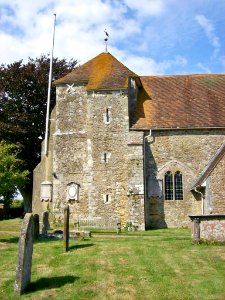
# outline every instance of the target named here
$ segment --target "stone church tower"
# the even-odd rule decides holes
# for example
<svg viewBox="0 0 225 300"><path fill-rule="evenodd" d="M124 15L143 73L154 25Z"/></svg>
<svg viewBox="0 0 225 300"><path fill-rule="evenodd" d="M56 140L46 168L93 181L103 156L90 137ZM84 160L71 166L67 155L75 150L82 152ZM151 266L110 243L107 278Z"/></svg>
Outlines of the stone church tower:
<svg viewBox="0 0 225 300"><path fill-rule="evenodd" d="M40 164L34 172L34 190L33 207L36 212L41 211L48 206L57 222L63 219L63 207L69 203L73 221L89 221L97 226L114 227L119 221L124 225L129 222L141 229L145 229L144 212L143 158L143 133L135 132L129 132L129 113L134 109L136 98L136 85L135 81L136 75L117 60L109 53L102 53L96 57L55 82L57 93L56 105L51 116L51 134L49 151L47 157L43 156Z"/></svg>
<svg viewBox="0 0 225 300"><path fill-rule="evenodd" d="M150 227L185 227L190 225L189 214L212 214L225 213L225 173L224 169L225 155L225 75L185 75L163 76L137 76L109 53L102 53L55 82L56 90L56 104L50 118L51 122L47 156L43 152L41 161L34 171L33 202L33 211L39 213L48 209L56 222L63 221L63 209L69 203L72 222L98 227L115 227L119 221L124 227L128 224L140 231Z"/></svg>

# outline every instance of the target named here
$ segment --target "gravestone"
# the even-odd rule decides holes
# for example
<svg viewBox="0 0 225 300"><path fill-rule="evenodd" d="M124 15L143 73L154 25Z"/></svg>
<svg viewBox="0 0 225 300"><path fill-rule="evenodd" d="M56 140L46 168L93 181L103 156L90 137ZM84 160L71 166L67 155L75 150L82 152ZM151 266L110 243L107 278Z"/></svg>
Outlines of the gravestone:
<svg viewBox="0 0 225 300"><path fill-rule="evenodd" d="M40 231L39 220L39 216L38 214L34 214L33 219L34 217L34 239L38 239L39 237Z"/></svg>
<svg viewBox="0 0 225 300"><path fill-rule="evenodd" d="M43 220L42 225L42 235L47 235L48 230L50 229L49 218L49 213L48 211L44 211L42 215Z"/></svg>
<svg viewBox="0 0 225 300"><path fill-rule="evenodd" d="M69 206L66 206L64 209L64 236L63 234L64 240L64 249L67 253L69 246Z"/></svg>
<svg viewBox="0 0 225 300"><path fill-rule="evenodd" d="M16 294L21 295L24 291L28 284L30 283L32 262L33 244L34 226L33 215L30 213L26 213L22 224L20 239L19 238L18 257L16 271L16 278L14 286L14 290Z"/></svg>

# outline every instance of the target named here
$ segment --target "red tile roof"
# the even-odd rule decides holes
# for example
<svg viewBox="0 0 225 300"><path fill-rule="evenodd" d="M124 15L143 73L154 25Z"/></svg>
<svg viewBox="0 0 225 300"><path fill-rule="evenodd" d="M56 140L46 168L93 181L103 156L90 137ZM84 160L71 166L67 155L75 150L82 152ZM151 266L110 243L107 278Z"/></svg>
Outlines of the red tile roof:
<svg viewBox="0 0 225 300"><path fill-rule="evenodd" d="M133 76L131 77L138 76L130 70L109 53L102 53L85 63L63 77L55 81L54 84L70 83L81 82L87 83L86 89L89 91L94 90L109 90L128 89L128 76Z"/></svg>
<svg viewBox="0 0 225 300"><path fill-rule="evenodd" d="M163 76L147 76L139 77L143 86L140 90L138 98L137 109L131 118L131 127L136 129L179 128L191 128L214 127L225 127L225 75L185 75Z"/></svg>

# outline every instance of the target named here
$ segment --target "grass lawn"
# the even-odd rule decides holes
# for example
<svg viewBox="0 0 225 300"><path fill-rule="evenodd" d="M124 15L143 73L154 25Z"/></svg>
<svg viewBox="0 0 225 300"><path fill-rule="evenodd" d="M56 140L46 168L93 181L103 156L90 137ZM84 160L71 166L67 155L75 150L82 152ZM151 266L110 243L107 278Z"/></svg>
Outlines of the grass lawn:
<svg viewBox="0 0 225 300"><path fill-rule="evenodd" d="M92 238L85 241L71 240L68 253L63 253L63 241L37 241L34 246L31 283L26 293L18 298L13 291L13 285L15 278L15 272L17 256L18 240L21 220L0 221L0 299L94 299L116 299L121 300L126 299L130 300L135 299L169 299L173 300L178 299L209 299L213 300L220 299L225 300L225 245L192 245L190 238L190 231L186 229L174 229L152 230L142 233L129 233L124 237L98 235L94 233Z"/></svg>

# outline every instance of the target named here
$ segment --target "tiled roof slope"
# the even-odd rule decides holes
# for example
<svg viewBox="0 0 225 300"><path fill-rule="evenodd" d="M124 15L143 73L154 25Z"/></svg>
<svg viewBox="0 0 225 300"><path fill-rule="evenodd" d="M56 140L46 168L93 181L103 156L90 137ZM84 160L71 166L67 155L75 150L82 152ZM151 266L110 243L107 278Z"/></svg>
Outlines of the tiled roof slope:
<svg viewBox="0 0 225 300"><path fill-rule="evenodd" d="M163 76L146 76L140 77L143 87L140 91L138 98L137 109L131 118L131 127L135 129L184 128L220 127L225 127L225 75L214 75L185 75Z"/></svg>
<svg viewBox="0 0 225 300"><path fill-rule="evenodd" d="M128 89L128 76L136 77L137 75L130 70L109 53L102 53L85 63L63 77L55 81L54 84L70 83L81 82L87 83L86 89L89 91L92 90L109 90Z"/></svg>

